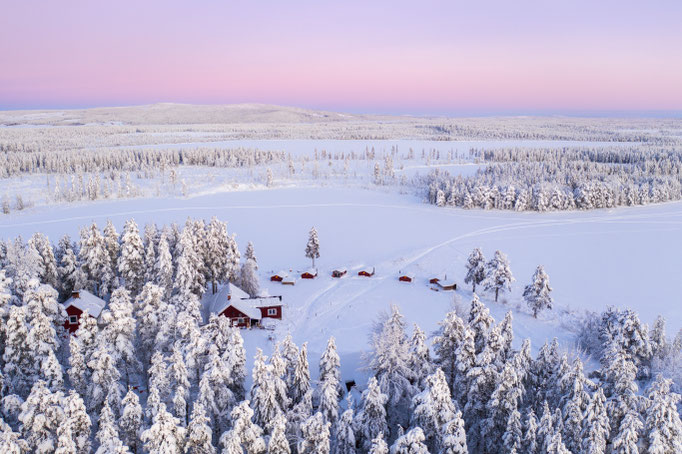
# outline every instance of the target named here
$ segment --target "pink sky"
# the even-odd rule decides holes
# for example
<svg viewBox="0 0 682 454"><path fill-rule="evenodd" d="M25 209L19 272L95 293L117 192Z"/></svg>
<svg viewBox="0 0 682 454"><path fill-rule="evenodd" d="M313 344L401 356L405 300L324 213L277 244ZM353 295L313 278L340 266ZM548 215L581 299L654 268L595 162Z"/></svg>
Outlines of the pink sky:
<svg viewBox="0 0 682 454"><path fill-rule="evenodd" d="M66 0L13 2L4 0L0 42L0 109L48 108L177 102L200 103L260 102L340 110L400 113L496 113L631 111L682 111L682 2L675 0L648 2L621 0L557 2L539 1L346 1L337 3L299 0L246 2L157 0L104 2Z"/></svg>

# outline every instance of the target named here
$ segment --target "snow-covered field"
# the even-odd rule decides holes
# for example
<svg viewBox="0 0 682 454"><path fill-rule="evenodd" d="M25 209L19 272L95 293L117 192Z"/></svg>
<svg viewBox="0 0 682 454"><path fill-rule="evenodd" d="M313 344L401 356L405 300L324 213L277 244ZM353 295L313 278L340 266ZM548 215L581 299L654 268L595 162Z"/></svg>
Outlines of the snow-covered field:
<svg viewBox="0 0 682 454"><path fill-rule="evenodd" d="M470 288L463 285L464 263L472 248L480 245L488 259L498 249L508 254L516 280L511 296L505 294L497 305L488 294L485 301L498 321L508 309L513 309L516 342L530 336L535 351L547 339L558 336L567 350L573 346L571 319L583 310L600 311L610 305L634 308L645 322L651 323L659 313L666 318L671 336L682 326L682 299L679 295L679 278L682 274L681 246L682 230L682 203L586 212L531 213L446 209L426 205L415 196L355 188L323 187L297 187L245 191L222 192L187 198L154 198L58 205L0 216L0 237L7 239L20 235L25 239L38 230L47 234L55 243L65 232L76 238L80 227L94 221L101 227L110 218L120 231L126 219L133 218L140 224L182 222L188 217L227 220L230 232L235 232L242 251L249 240L255 244L263 287L273 294L284 294L285 316L273 338L281 338L290 331L297 343L310 342L311 364L315 364L328 336L335 335L342 361L344 378L362 379L360 354L368 349L368 337L373 321L392 304L398 305L409 322L417 322L427 333L434 330L456 297L467 306L471 296ZM520 296L538 263L544 265L551 279L557 307L536 320L531 318ZM299 280L293 288L269 282L269 272L282 270L303 271L311 265L303 255L308 231L313 224L318 229L321 245L320 276L313 281ZM431 291L427 279L445 274L464 287L454 293ZM250 358L256 347L272 345L270 331L245 332L247 351ZM414 272L417 282L408 285L397 281L398 272ZM354 271L364 266L377 268L373 278L359 278ZM350 274L340 280L329 277L333 268L347 266Z"/></svg>

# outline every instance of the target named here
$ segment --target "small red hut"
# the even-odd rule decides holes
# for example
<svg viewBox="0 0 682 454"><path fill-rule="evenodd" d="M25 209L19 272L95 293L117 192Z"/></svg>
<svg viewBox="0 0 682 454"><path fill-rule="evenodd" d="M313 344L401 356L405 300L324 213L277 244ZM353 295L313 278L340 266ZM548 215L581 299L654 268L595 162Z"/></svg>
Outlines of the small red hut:
<svg viewBox="0 0 682 454"><path fill-rule="evenodd" d="M319 272L315 269L309 269L301 274L301 278L304 279L313 279L317 277L318 273Z"/></svg>
<svg viewBox="0 0 682 454"><path fill-rule="evenodd" d="M358 272L358 276L369 277L373 276L375 273L375 271L374 266L371 270L368 268L363 269Z"/></svg>
<svg viewBox="0 0 682 454"><path fill-rule="evenodd" d="M398 280L402 282L412 283L413 282L415 277L414 274L408 273L404 273L399 276Z"/></svg>

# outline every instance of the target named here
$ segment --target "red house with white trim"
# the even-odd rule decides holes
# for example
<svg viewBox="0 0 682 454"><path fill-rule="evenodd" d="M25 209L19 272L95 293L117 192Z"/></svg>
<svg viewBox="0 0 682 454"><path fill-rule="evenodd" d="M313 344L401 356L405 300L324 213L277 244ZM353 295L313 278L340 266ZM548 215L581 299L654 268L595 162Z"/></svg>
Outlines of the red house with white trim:
<svg viewBox="0 0 682 454"><path fill-rule="evenodd" d="M64 324L63 327L71 333L75 333L79 327L81 316L86 310L90 316L97 319L107 303L100 298L85 290L73 291L71 297L63 303L67 315L67 319Z"/></svg>
<svg viewBox="0 0 682 454"><path fill-rule="evenodd" d="M260 327L262 319L269 318L282 320L282 312L281 296L260 297L252 298L245 292L233 284L229 283L221 287L222 288L214 295L205 295L203 303L210 313L226 316L230 319L232 326L243 328Z"/></svg>

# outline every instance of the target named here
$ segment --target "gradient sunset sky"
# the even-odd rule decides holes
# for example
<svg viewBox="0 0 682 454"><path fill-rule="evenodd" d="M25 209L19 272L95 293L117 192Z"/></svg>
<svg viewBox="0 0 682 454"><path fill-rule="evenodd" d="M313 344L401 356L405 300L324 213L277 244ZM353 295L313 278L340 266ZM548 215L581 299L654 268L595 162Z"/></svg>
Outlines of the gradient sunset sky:
<svg viewBox="0 0 682 454"><path fill-rule="evenodd" d="M257 102L356 112L436 114L641 112L646 111L682 112L682 1L678 0L470 1L269 1L152 0L126 1L1 1L2 17L0 28L0 109L89 107L174 102L216 104L220 103Z"/></svg>

